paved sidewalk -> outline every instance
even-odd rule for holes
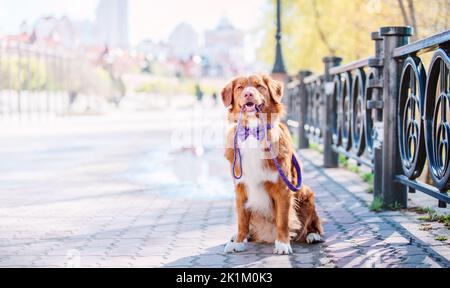
[[[449,233],[436,222],[432,231],[421,231],[417,214],[410,212],[395,212],[373,213],[368,210],[366,202],[371,196],[364,192],[367,186],[354,174],[342,169],[320,169],[316,166],[320,157],[316,152],[307,150],[300,152],[305,168],[304,181],[315,190],[318,213],[323,217],[326,235],[324,243],[312,245],[293,245],[294,255],[272,255],[272,245],[249,244],[246,252],[235,254],[223,254],[223,246],[235,230],[234,198],[228,166],[219,149],[207,149],[203,153],[192,149],[178,150],[168,147],[172,132],[155,128],[156,115],[152,114],[146,127],[147,116],[88,120],[89,128],[96,132],[86,133],[82,129],[63,135],[57,133],[43,137],[36,134],[2,137],[0,173],[0,267],[450,267],[450,241],[442,242],[435,240],[435,233]]]

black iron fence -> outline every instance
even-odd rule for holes
[[[0,117],[5,117],[10,115],[35,114],[64,114],[68,108],[70,101],[71,87],[74,87],[73,67],[74,59],[72,55],[65,51],[53,49],[40,49],[42,48],[21,44],[4,44],[0,46]]]
[[[113,63],[109,63],[103,52],[92,52],[88,54],[81,50],[46,47],[21,43],[12,43],[2,42],[0,38],[0,119],[4,119],[27,116],[62,116],[72,113],[87,113],[98,112],[102,103],[117,104],[123,95],[123,86],[119,76],[114,73]]]
[[[375,56],[342,65],[339,57],[324,57],[325,72],[321,75],[314,75],[309,71],[301,71],[287,84],[288,124],[298,134],[299,148],[307,148],[310,142],[323,144],[324,167],[337,167],[339,154],[355,160],[358,164],[368,166],[374,172],[374,196],[382,199],[385,207],[407,207],[407,192],[420,191],[438,199],[440,207],[445,207],[450,201],[448,193],[450,186],[450,60],[450,30],[416,42],[408,44],[408,39],[412,34],[412,27],[382,27],[379,32],[372,33],[375,49]],[[432,183],[417,180],[424,173],[427,166]],[[428,70],[426,70],[421,56],[432,53]]]

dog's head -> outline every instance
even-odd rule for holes
[[[223,103],[230,113],[231,114],[238,114],[243,109],[244,114],[255,114],[256,112],[281,114],[283,112],[283,108],[281,101],[283,94],[283,84],[267,75],[251,75],[247,77],[240,76],[233,79],[224,87],[221,93]]]

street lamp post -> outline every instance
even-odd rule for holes
[[[280,40],[281,42],[281,5],[280,0],[276,0],[277,7],[276,8],[277,23],[276,36],[275,35],[276,41],[276,50],[275,61],[274,66],[272,70],[272,75],[280,80],[285,80],[286,76],[286,72],[283,59]]]

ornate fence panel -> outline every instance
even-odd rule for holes
[[[44,119],[55,116],[63,116],[75,113],[90,113],[100,111],[105,104],[117,105],[123,95],[123,84],[120,79],[120,68],[114,66],[114,62],[109,63],[110,55],[103,52],[93,52],[87,53],[83,50],[49,46],[11,42],[0,37],[0,120]]]
[[[324,99],[322,91],[322,80],[320,77],[312,76],[307,77],[303,82],[306,86],[306,93],[307,97],[306,106],[307,107],[305,124],[304,127],[307,136],[309,140],[318,143],[323,143],[323,117],[320,116],[323,115]]]
[[[355,160],[358,164],[370,167],[374,173],[374,197],[381,197],[385,206],[406,206],[408,192],[421,191],[438,199],[440,208],[450,202],[450,135],[450,30],[410,44],[407,39],[412,35],[412,27],[382,27],[379,32],[372,33],[375,49],[374,56],[358,60],[349,64],[340,66],[340,57],[324,57],[325,69],[324,75],[313,75],[308,71],[301,71],[296,79],[288,84],[288,123],[291,128],[298,129],[299,141],[299,148],[307,148],[309,142],[324,144],[324,167],[338,167],[338,154]],[[425,52],[433,53],[427,70],[420,56]],[[426,172],[427,167],[433,184],[420,182],[418,178]]]
[[[450,203],[450,198],[447,192],[450,187],[450,79],[450,60],[449,56],[450,46],[450,30],[432,37],[394,49],[393,58],[402,63],[401,76],[399,80],[397,124],[400,158],[403,173],[396,174],[396,180],[413,189],[419,190],[439,199],[440,206],[445,206],[445,203]],[[423,173],[426,161],[427,161],[433,186],[415,180]],[[425,52],[433,52],[429,67],[427,71],[420,56]]]
[[[336,111],[335,120],[331,122],[333,134],[332,149],[348,157],[355,159],[358,163],[367,165],[372,168],[373,153],[372,152],[371,141],[366,141],[367,137],[372,135],[372,126],[368,124],[371,118],[366,116],[366,110],[367,74],[371,73],[369,65],[369,59],[365,59],[343,66],[339,66],[331,69],[330,73],[333,77],[331,97],[334,111]]]
[[[64,114],[68,108],[71,79],[69,79],[72,59],[65,51],[43,49],[28,45],[20,44],[8,45],[5,43],[0,46],[0,117],[19,115],[58,114]]]

